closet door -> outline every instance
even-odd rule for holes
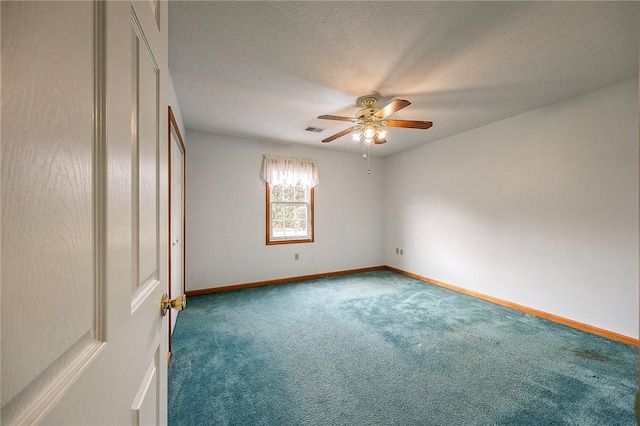
[[[185,212],[186,157],[185,146],[171,107],[169,107],[169,134],[170,176],[169,185],[170,211],[169,215],[170,255],[169,272],[170,282],[170,297],[174,298],[184,294],[185,290]],[[170,318],[170,335],[173,331],[177,317],[177,313],[172,312]]]

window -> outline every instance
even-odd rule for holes
[[[318,175],[315,160],[285,158],[269,156],[264,156],[261,175],[266,185],[266,245],[314,242],[314,188],[318,183]]]
[[[267,244],[288,243],[313,242],[313,202],[314,190],[299,182],[295,185],[281,184],[271,186],[266,183],[267,203]]]

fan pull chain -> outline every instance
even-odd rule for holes
[[[370,164],[369,153],[370,147],[367,145],[363,143],[363,160],[367,161],[367,174],[370,175]]]

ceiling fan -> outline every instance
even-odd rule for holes
[[[363,108],[357,112],[355,118],[331,115],[322,115],[317,118],[322,119],[353,122],[355,125],[331,136],[321,141],[327,143],[353,132],[354,140],[362,141],[365,145],[380,144],[387,143],[385,127],[395,127],[419,129],[429,129],[434,124],[429,121],[399,120],[387,119],[388,116],[410,105],[410,101],[399,99],[394,99],[382,108],[376,108],[374,104],[378,101],[375,97],[369,96],[361,100]]]

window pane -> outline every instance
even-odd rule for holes
[[[307,234],[307,224],[306,220],[298,220],[297,222],[297,226],[296,226],[298,233],[299,236],[306,236]]]
[[[296,217],[299,219],[306,220],[307,216],[307,206],[305,205],[298,205],[296,208]]]
[[[274,221],[276,222],[272,222],[272,236],[276,238],[285,236],[284,235],[284,223],[281,221]]]
[[[287,231],[291,231],[291,229],[293,229],[295,221],[294,220],[292,217],[292,216],[287,215],[287,217],[284,222],[285,224],[285,230]]]
[[[285,186],[284,189],[284,194],[283,201],[293,201],[295,200],[294,196],[294,192],[295,190],[293,186]]]
[[[284,214],[284,219],[287,220],[292,220],[295,218],[294,213],[294,206],[290,204],[283,204]]]
[[[277,185],[272,187],[271,193],[271,197],[272,201],[282,201],[283,195],[283,186],[281,185]]]
[[[300,185],[295,187],[295,201],[300,202],[305,202],[307,199],[306,194],[307,192],[305,187]]]
[[[284,217],[284,212],[283,205],[281,204],[272,204],[272,209],[271,218],[273,222],[283,221]]]

